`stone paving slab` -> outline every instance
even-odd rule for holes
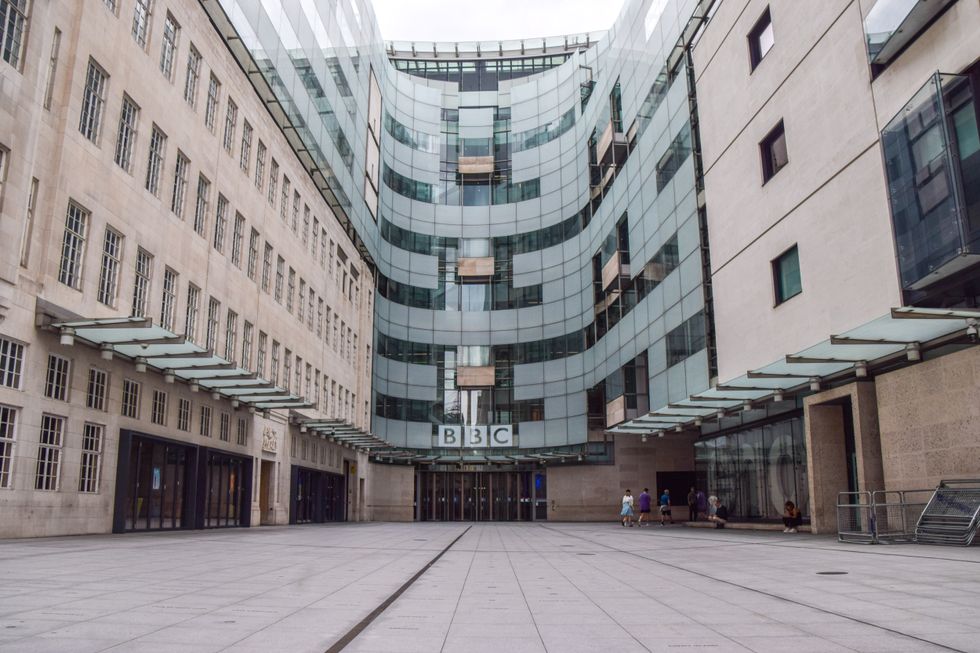
[[[980,548],[841,545],[832,538],[802,534],[650,527],[625,529],[615,524],[534,523],[530,524],[378,524],[374,523],[0,541],[0,651],[126,651],[196,653],[223,651],[327,651],[442,552],[446,552],[348,644],[344,651],[407,653],[437,651],[474,653],[679,651],[833,652],[980,651]]]

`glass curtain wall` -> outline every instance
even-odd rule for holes
[[[733,519],[753,519],[776,520],[782,517],[784,503],[788,500],[795,502],[805,517],[809,517],[809,501],[804,432],[802,417],[795,417],[787,420],[750,428],[695,442],[695,464],[699,482],[709,496],[716,494],[728,508]]]

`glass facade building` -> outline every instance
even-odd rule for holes
[[[606,34],[487,44],[383,44],[370,5],[360,0],[296,1],[221,0],[219,22],[242,40],[236,56],[251,59],[297,135],[343,223],[350,225],[376,268],[373,431],[395,446],[433,449],[440,424],[511,424],[516,449],[581,445],[616,421],[608,407],[639,387],[643,405],[660,406],[708,387],[712,367],[703,275],[705,251],[699,220],[687,62],[667,59],[697,5],[693,0],[627,1],[616,23]]]

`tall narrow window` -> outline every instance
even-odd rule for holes
[[[192,284],[188,285],[184,335],[192,342],[196,342],[196,329],[198,321],[200,297],[200,289]]]
[[[190,430],[190,422],[192,406],[190,401],[181,397],[178,401],[177,422],[176,426],[178,430],[186,432]]]
[[[247,446],[247,437],[248,431],[247,426],[247,422],[245,418],[239,417],[237,421],[237,436],[236,443],[241,446]]]
[[[36,214],[39,185],[39,180],[36,178],[32,178],[27,200],[26,218],[22,234],[20,250],[20,266],[27,268],[29,263],[33,232]],[[2,162],[0,164],[0,181],[3,177]],[[2,188],[0,188],[0,198],[2,198]]]
[[[53,36],[51,49],[48,62],[45,91],[43,106],[44,109],[49,110],[52,102],[60,49],[61,33],[60,29],[55,28]]]
[[[124,93],[120,113],[114,162],[127,172],[132,172],[132,157],[137,135],[138,123],[140,108]]]
[[[251,369],[252,359],[251,361],[252,349],[253,325],[249,322],[245,320],[243,331],[242,348],[241,367],[247,370]]]
[[[265,145],[260,138],[257,145],[256,163],[254,179],[255,186],[260,192],[263,190],[263,186],[265,179],[265,162],[267,150]]]
[[[290,180],[283,174],[281,199],[280,200],[280,217],[284,223],[288,222],[289,201],[290,189]]]
[[[200,73],[201,59],[201,55],[192,43],[189,48],[185,77],[185,83],[183,95],[185,101],[193,108],[196,106],[197,89]]]
[[[172,212],[179,218],[183,217],[190,163],[188,159],[183,153],[178,150],[176,162],[171,207]]]
[[[286,300],[286,311],[292,313],[294,300],[296,278],[296,274],[294,269],[290,267],[288,273],[287,293]]]
[[[158,390],[153,391],[151,406],[151,422],[158,425],[165,426],[166,422],[168,402],[168,393]]]
[[[235,134],[237,122],[237,106],[233,100],[229,97],[227,102],[226,117],[223,138],[223,148],[231,155],[235,138]]]
[[[0,56],[18,71],[21,69],[24,41],[28,26],[28,0],[0,0]]]
[[[35,490],[57,491],[59,482],[61,457],[63,445],[65,418],[44,414],[41,418],[41,425],[35,479]]]
[[[88,383],[86,395],[86,406],[94,410],[102,411],[106,410],[108,386],[108,374],[106,371],[92,367],[89,372]]]
[[[132,36],[139,47],[145,49],[146,47],[151,11],[150,6],[152,0],[135,0],[134,15],[132,29]]]
[[[293,199],[291,219],[291,227],[294,233],[297,233],[298,229],[299,216],[299,212],[301,200],[300,195],[298,191],[294,191],[293,195]]]
[[[288,348],[284,348],[283,365],[283,370],[282,368],[283,375],[282,380],[284,389],[289,391],[291,386],[292,360],[292,353]]]
[[[148,313],[148,302],[152,270],[152,255],[142,248],[138,248],[135,265],[134,288],[131,315],[139,317],[145,317]]]
[[[206,437],[211,437],[212,435],[211,429],[212,417],[212,411],[210,406],[202,405],[200,413],[200,426],[199,435]]]
[[[226,442],[230,441],[230,414],[226,412],[221,412],[219,418],[219,439]]]
[[[214,232],[213,245],[214,249],[222,253],[223,250],[225,233],[227,224],[228,201],[224,196],[219,193],[217,202],[216,219]]]
[[[267,333],[260,331],[258,337],[257,345],[256,368],[256,373],[259,377],[263,377],[265,373],[265,364],[267,345]]]
[[[13,460],[13,452],[16,438],[17,412],[15,408],[0,404],[0,488],[11,488]]]
[[[270,289],[273,249],[272,245],[266,242],[263,256],[262,273],[261,286],[262,290],[268,293]]]
[[[225,346],[224,353],[224,358],[229,361],[234,361],[237,343],[237,314],[229,308],[226,318]]]
[[[784,167],[788,164],[788,156],[783,121],[780,121],[766,136],[760,144],[760,151],[762,159],[763,183],[767,182]]]
[[[204,119],[206,127],[213,133],[215,128],[215,121],[220,94],[220,83],[213,73],[210,75],[207,96]]]
[[[320,260],[321,265],[322,269],[326,267],[328,240],[327,233],[325,228],[321,228]]]
[[[49,354],[48,358],[46,378],[44,395],[49,398],[61,401],[68,401],[68,396],[70,377],[70,360],[53,354]]]
[[[212,296],[209,301],[207,319],[206,332],[205,349],[214,350],[217,344],[217,340],[220,323],[220,302]]]
[[[122,236],[117,232],[107,227],[105,232],[100,274],[97,298],[99,302],[111,307],[115,305],[117,293],[120,263],[122,252]]]
[[[175,321],[177,298],[177,282],[178,274],[170,268],[165,268],[163,279],[162,300],[160,324],[164,329],[173,330]]]
[[[83,428],[82,449],[79,478],[79,491],[85,493],[98,493],[101,468],[101,461],[105,427],[97,424],[85,423]]]
[[[297,316],[301,324],[304,322],[304,306],[306,291],[306,284],[305,280],[301,278],[299,281],[299,289],[297,301]]]
[[[774,45],[774,36],[770,10],[769,7],[767,7],[748,35],[751,69],[754,70]]]
[[[314,289],[311,286],[308,291],[307,320],[307,327],[312,333],[314,325],[314,317],[315,295]]]
[[[304,204],[303,219],[303,226],[301,236],[301,241],[305,248],[309,241],[309,235],[311,215],[309,206]]]
[[[273,156],[271,160],[268,190],[268,194],[267,198],[270,205],[274,207],[277,194],[277,187],[279,172],[279,165]]]
[[[79,130],[83,136],[94,143],[98,142],[105,103],[105,97],[108,75],[93,59],[89,59],[82,101],[82,105],[79,123]]]
[[[171,14],[167,12],[164,25],[159,68],[168,81],[173,81],[173,76],[174,62],[176,55],[180,26]]]
[[[205,237],[207,226],[207,213],[209,209],[209,204],[210,182],[203,174],[199,174],[195,207],[194,228],[195,232],[202,237]]]
[[[775,302],[777,305],[802,292],[798,247],[795,245],[772,261],[772,269],[773,273]]]
[[[319,221],[314,215],[311,236],[311,247],[310,251],[314,261],[315,262],[318,255],[319,245],[319,232],[320,230]]]
[[[269,380],[274,385],[278,384],[279,378],[279,359],[280,345],[277,341],[273,340],[271,348],[270,359],[270,371]]]
[[[259,244],[259,239],[260,237],[258,231],[253,228],[250,233],[247,266],[247,275],[253,282],[256,278],[258,260]]]
[[[285,262],[283,257],[279,256],[277,259],[275,283],[274,288],[274,297],[275,301],[281,304],[283,297],[283,291]]]
[[[69,202],[66,218],[66,223],[59,269],[59,281],[72,288],[80,289],[81,280],[82,262],[86,237],[86,231],[89,214],[83,209],[73,202]]]
[[[231,261],[234,266],[241,267],[241,255],[245,224],[245,219],[241,214],[236,212],[235,220],[233,230],[232,238]]]
[[[0,336],[0,386],[16,389],[20,389],[22,380],[25,345]]]
[[[121,415],[128,418],[139,419],[140,413],[141,384],[135,381],[128,379],[124,379],[121,406]]]
[[[249,169],[251,153],[251,143],[253,130],[252,127],[247,120],[243,120],[243,127],[240,156],[240,168],[247,174]]]
[[[158,197],[161,176],[161,172],[165,154],[167,136],[154,124],[152,127],[145,184],[145,188],[154,195]]]
[[[324,305],[324,299],[319,297],[317,306],[316,329],[316,333],[317,337],[322,337],[323,331]]]

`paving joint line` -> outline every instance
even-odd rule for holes
[[[751,587],[696,571],[677,565],[664,562],[612,546],[594,541],[582,536],[567,532],[567,535],[595,544],[599,544],[613,550],[679,571],[684,572],[745,590],[789,603],[846,619],[858,623],[957,653],[968,653],[967,651],[904,632],[842,613],[816,606],[763,590]],[[543,528],[562,534],[561,530],[542,524],[538,524]]]
[[[457,542],[473,527],[469,526],[425,565],[363,619],[355,625],[329,648],[324,653],[340,653],[362,632],[396,600],[439,560]]]

